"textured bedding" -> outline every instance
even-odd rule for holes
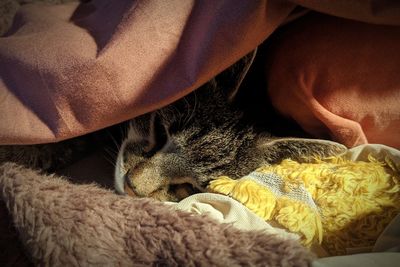
[[[341,159],[299,164],[294,161],[286,160],[279,164],[261,167],[238,180],[230,180],[226,175],[211,182],[209,188],[211,193],[195,194],[172,206],[179,209],[201,214],[206,214],[221,222],[229,222],[241,229],[262,229],[270,233],[282,234],[282,229],[300,239],[301,243],[321,256],[327,256],[351,254],[356,251],[376,252],[385,250],[378,239],[386,239],[386,250],[399,251],[400,235],[395,231],[386,231],[390,237],[383,238],[386,226],[396,224],[399,229],[400,209],[400,186],[400,151],[383,145],[362,145],[350,149],[341,155]]]
[[[113,192],[94,185],[76,185],[55,176],[41,175],[39,173],[10,164],[4,164],[0,168],[1,197],[10,212],[21,240],[35,264],[45,266],[164,266],[238,266],[245,265],[254,266],[258,265],[307,266],[312,258],[311,254],[294,239],[287,235],[272,233],[268,234],[260,230],[247,231],[239,230],[228,224],[222,224],[206,217],[175,210],[164,204],[147,199],[136,199],[118,196]]]
[[[0,113],[6,115],[0,117],[0,144],[52,142],[84,134],[121,122],[170,103],[195,89],[251,51],[280,26],[299,14],[293,13],[298,5],[330,14],[377,24],[400,25],[398,1],[337,1],[328,4],[323,1],[295,1],[267,0],[235,1],[227,0],[211,1],[139,1],[123,0],[119,1],[95,0],[82,3],[72,2],[61,5],[32,4],[22,6],[15,17],[13,25],[4,37],[0,38]],[[14,0],[2,2],[4,18],[11,18],[17,7]]]
[[[192,91],[259,45],[279,27],[297,17],[299,6],[324,13],[380,25],[400,25],[399,4],[394,1],[338,1],[333,2],[300,0],[286,1],[184,1],[116,1],[96,0],[88,3],[73,2],[60,5],[35,4],[22,6],[15,17],[12,27],[0,41],[0,144],[23,144],[53,142],[95,131],[166,105]],[[8,212],[10,220],[1,221],[3,255],[9,264],[27,266],[32,262],[39,265],[59,266],[72,265],[166,265],[170,266],[187,265],[219,266],[259,265],[307,266],[314,257],[299,242],[288,236],[264,232],[259,229],[255,231],[239,230],[232,225],[221,223],[206,217],[175,210],[168,206],[149,200],[124,198],[94,184],[75,184],[53,175],[46,175],[11,164],[0,165],[0,197],[5,204],[0,211],[2,220]],[[19,4],[12,0],[0,2],[1,31],[5,32]],[[330,127],[323,135],[343,141],[342,131],[336,136]],[[345,143],[350,146],[371,141],[367,137],[359,142]],[[97,180],[89,176],[84,182]],[[15,244],[17,235],[22,244]]]
[[[300,244],[298,236],[272,226],[237,202],[228,197],[214,194],[201,194],[192,196],[178,203],[165,204],[147,199],[136,199],[116,195],[111,191],[96,184],[76,184],[78,177],[72,180],[52,175],[46,175],[11,164],[3,164],[0,168],[0,197],[5,203],[16,229],[15,236],[3,235],[9,242],[4,250],[6,263],[21,266],[28,266],[31,261],[37,265],[58,266],[94,265],[98,266],[121,265],[150,266],[155,265],[180,266],[185,265],[214,266],[241,265],[260,266],[306,266],[312,262],[316,266],[331,266],[340,265],[345,258],[335,258],[315,260],[315,256],[307,249]],[[389,157],[397,163],[399,159],[399,151],[383,146],[362,146],[349,151],[348,158],[363,160],[371,153],[378,159]],[[398,250],[393,240],[400,239],[394,225],[370,251],[381,252]],[[359,255],[359,260],[369,263],[375,259],[390,266],[399,254]],[[100,159],[85,160],[86,168],[98,169],[87,172],[96,175],[103,163]],[[71,176],[73,169],[82,170],[81,162],[62,172]],[[314,247],[312,251],[321,256],[330,256],[320,247]],[[12,244],[18,235],[21,244]],[[90,174],[81,175],[81,182]],[[107,173],[107,168],[103,168],[102,172]]]

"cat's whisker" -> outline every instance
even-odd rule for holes
[[[194,116],[198,104],[196,91],[193,92],[194,98],[194,105],[193,109],[190,109],[190,105],[188,101],[186,100],[184,100],[188,103],[188,107],[187,111],[188,110],[187,114],[191,114],[185,118],[183,126],[184,127],[191,121]]]
[[[108,162],[111,163],[115,168],[116,166],[116,156],[117,155],[111,154],[115,152],[110,150],[109,150],[105,148],[104,151],[105,152],[107,153],[102,153],[103,158]]]
[[[105,154],[104,152],[102,155],[107,162],[111,163],[111,164],[115,169],[116,165],[116,161],[118,154],[117,156],[117,152],[107,149],[104,149]]]
[[[103,158],[108,162],[111,164],[112,164],[113,167],[116,167],[116,165],[115,161],[111,159],[104,155],[103,154]]]
[[[181,116],[180,117],[181,112],[179,111],[177,107],[173,106],[172,105],[173,109],[173,113],[175,113],[170,117],[175,118],[180,118]],[[173,121],[173,119],[169,119],[172,121]]]
[[[180,122],[179,122],[182,127],[184,127],[187,123],[188,119],[190,116],[190,104],[188,100],[187,101],[187,97],[184,97],[183,99],[185,103],[185,110],[184,108],[185,112],[186,110],[185,115],[183,119],[183,126],[181,122],[182,120],[182,118],[180,118]]]
[[[129,128],[127,124],[128,123],[123,123],[122,126],[119,127],[120,132],[122,140],[123,139],[125,139],[126,138],[128,134],[128,130]]]
[[[126,128],[128,127],[125,127],[125,123],[122,123],[118,128],[119,133],[121,138],[124,139],[126,136]]]
[[[116,146],[114,147],[118,150],[117,151],[120,149],[120,145],[110,131],[107,131],[107,133],[112,141],[112,143]]]
[[[105,152],[110,156],[114,157],[115,159],[118,155],[118,149],[117,151],[113,150],[110,148],[104,148],[104,152]]]

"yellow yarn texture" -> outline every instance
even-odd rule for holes
[[[400,202],[399,167],[387,158],[384,162],[380,162],[369,155],[368,162],[360,161],[351,161],[338,157],[321,160],[316,158],[312,163],[300,163],[289,159],[283,160],[280,164],[261,167],[254,172],[238,180],[233,180],[225,176],[212,181],[209,185],[210,191],[230,196],[242,203],[248,208],[264,219],[285,228],[291,232],[299,234],[304,245],[310,246],[314,243],[322,243],[323,247],[332,255],[341,255],[346,254],[346,249],[351,248],[372,246],[385,227],[400,212]]]

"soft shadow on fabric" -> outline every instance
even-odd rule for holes
[[[123,21],[124,17],[128,10],[134,9],[138,1],[124,0],[120,0],[117,5],[114,1],[100,0],[95,1],[85,2],[79,5],[71,17],[70,21],[76,25],[87,30],[95,40],[98,48],[97,53],[101,52],[111,40],[116,32],[119,24]]]

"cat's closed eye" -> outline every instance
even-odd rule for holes
[[[168,140],[168,130],[162,122],[160,118],[156,113],[154,116],[154,121],[152,121],[153,125],[150,126],[149,137],[149,144],[143,149],[145,153],[145,157],[149,158],[159,151],[167,144]]]
[[[177,200],[192,193],[205,190],[208,183],[219,176],[224,175],[237,179],[249,173],[264,164],[277,163],[285,158],[300,159],[306,156],[328,156],[341,153],[345,148],[336,144],[324,142],[291,138],[279,138],[271,136],[269,129],[259,129],[245,116],[242,110],[229,101],[229,93],[214,79],[185,97],[165,107],[132,120],[119,152],[115,170],[115,188],[118,193],[125,194],[127,190],[140,197],[150,197],[162,200]],[[236,75],[228,75],[229,80]]]

